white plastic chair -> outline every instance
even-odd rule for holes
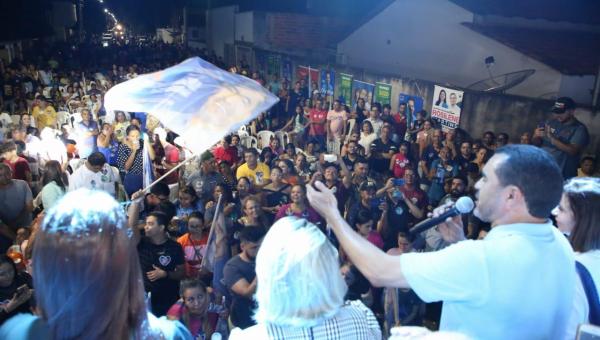
[[[15,126],[18,126],[21,120],[21,116],[17,114],[15,114],[11,115],[11,117],[12,121]]]
[[[70,120],[71,114],[67,111],[58,111],[57,114],[57,124],[59,129],[64,124],[70,124]]]
[[[275,132],[275,136],[280,142],[280,146],[284,147],[289,143],[291,142],[289,136],[288,132],[282,131],[277,131]]]
[[[241,138],[242,134],[244,135],[248,135],[247,126],[245,125],[241,125],[237,132],[237,133]]]
[[[240,139],[244,137],[250,136],[247,131],[238,131],[237,135],[241,138]]]
[[[269,146],[270,142],[272,138],[275,138],[275,134],[271,131],[265,130],[257,133],[258,144],[258,148],[262,150],[265,147]]]
[[[241,145],[248,149],[251,148],[256,148],[258,144],[258,141],[256,137],[252,136],[246,136],[244,137],[240,137],[240,141]]]

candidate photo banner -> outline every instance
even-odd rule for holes
[[[445,131],[458,128],[459,126],[462,107],[463,96],[464,92],[462,91],[435,85],[433,101],[432,105],[431,118],[441,124],[443,130]]]
[[[339,96],[343,103],[346,105],[350,106],[352,103],[352,89],[353,75],[346,74],[342,73],[340,73],[340,89]]]
[[[357,80],[353,80],[352,89],[353,96],[352,103],[354,107],[356,106],[358,99],[364,99],[365,103],[365,107],[369,110],[373,101],[375,86],[375,84],[365,82]]]
[[[381,104],[382,105],[391,104],[391,94],[392,88],[390,84],[381,83],[377,82],[379,83],[376,83],[375,92],[375,97],[374,101]]]
[[[335,83],[335,72],[332,70],[321,70],[321,73],[320,88],[322,96],[331,97],[334,95]]]
[[[398,99],[398,105],[405,104],[405,108],[401,113],[405,115],[407,122],[409,125],[416,120],[416,116],[417,112],[423,110],[424,103],[424,99],[418,96],[404,93],[400,93]],[[398,108],[400,111],[400,107]]]

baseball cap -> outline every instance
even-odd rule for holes
[[[375,182],[371,181],[365,181],[360,185],[359,190],[361,191],[372,190],[376,190],[377,188]]]
[[[558,114],[562,114],[566,112],[567,110],[571,110],[576,108],[576,105],[573,99],[569,97],[560,97],[555,101],[554,105],[551,110],[552,113]]]

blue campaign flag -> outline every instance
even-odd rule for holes
[[[258,83],[246,77],[225,71],[195,56],[177,65],[158,72],[142,75],[114,86],[105,94],[105,106],[107,110],[107,121],[114,119],[114,111],[119,110],[131,112],[145,112],[154,116],[167,128],[179,134],[185,142],[185,146],[196,154],[203,152],[228,133],[234,131],[274,105],[279,99]]]

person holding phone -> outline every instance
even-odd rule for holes
[[[562,97],[557,99],[552,109],[552,118],[541,124],[535,129],[532,140],[532,144],[540,147],[554,156],[556,161],[560,167],[564,178],[567,179],[577,176],[577,170],[582,151],[586,148],[590,140],[589,132],[585,125],[575,118],[574,114],[576,107],[574,100],[568,97]]]
[[[21,313],[31,313],[31,298],[33,294],[32,286],[32,279],[30,275],[25,272],[19,272],[16,267],[12,259],[5,255],[0,255],[0,324],[14,315]]]

